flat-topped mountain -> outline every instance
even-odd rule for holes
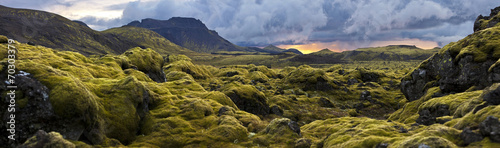
[[[176,44],[194,51],[201,52],[210,53],[220,51],[253,51],[248,48],[235,45],[218,35],[216,31],[208,29],[200,20],[192,18],[174,17],[167,20],[145,19],[139,21],[133,21],[125,26],[132,26],[146,28],[158,33],[159,34]]]

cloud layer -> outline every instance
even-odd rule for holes
[[[177,16],[198,18],[210,28],[216,30],[223,37],[236,44],[246,46],[264,46],[268,44],[300,44],[323,43],[330,45],[334,42],[338,50],[353,49],[360,47],[364,47],[387,41],[418,40],[425,42],[431,41],[441,46],[464,37],[472,32],[473,21],[479,14],[488,15],[490,9],[500,5],[500,1],[484,0],[398,0],[282,0],[160,0],[119,1],[107,0],[53,0],[48,2],[39,0],[7,0],[0,2],[0,4],[13,7],[21,7],[46,10],[57,13],[70,18],[82,20],[95,29],[101,30],[126,24],[131,21],[145,18],[166,19]]]

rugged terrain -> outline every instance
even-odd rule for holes
[[[120,52],[112,51],[105,55],[87,56],[86,50],[79,52],[17,41],[11,45],[17,48],[15,81],[18,87],[16,94],[17,141],[0,138],[1,146],[95,147],[127,146],[132,147],[377,147],[500,147],[500,68],[500,24],[491,24],[500,16],[497,7],[488,17],[481,16],[477,19],[474,33],[459,41],[451,43],[438,51],[421,51],[435,53],[425,61],[415,64],[398,61],[400,52],[409,53],[420,50],[413,47],[402,47],[408,50],[396,50],[395,46],[381,47],[386,50],[362,49],[358,52],[370,52],[380,56],[380,61],[351,60],[342,64],[331,64],[320,68],[307,65],[272,68],[262,65],[249,64],[218,66],[193,64],[194,59],[207,56],[194,54],[189,56],[172,53],[161,53],[164,46],[176,46],[152,31],[151,35],[165,45],[143,39],[139,45]],[[148,32],[143,28],[126,26],[97,33],[118,35],[125,40],[139,40],[127,32]],[[8,66],[7,37],[0,35],[0,78],[6,78]],[[8,100],[2,95],[0,99],[0,114],[4,121],[8,119],[7,113]],[[338,56],[343,54],[322,50],[311,56]],[[288,52],[275,55],[251,55],[256,56],[288,56],[287,60],[301,56]],[[0,84],[0,92],[5,94],[10,83],[2,80]],[[6,122],[1,122],[0,131],[6,131]],[[0,137],[7,137],[8,132],[0,132]]]

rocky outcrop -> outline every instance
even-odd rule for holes
[[[424,62],[415,70],[402,79],[401,84],[401,90],[409,101],[413,101],[418,99],[426,93],[427,89],[438,86],[443,94],[457,93],[465,91],[469,89],[474,90],[484,89],[494,83],[500,82],[500,65],[496,63],[500,56],[500,48],[496,34],[500,33],[500,27],[493,27],[495,28],[477,32],[457,42],[451,43],[443,48],[439,53],[434,55]]]
[[[496,7],[495,9],[491,9],[491,12],[489,16],[485,16],[479,15],[476,19],[474,23],[474,32],[488,28],[490,28],[494,26],[500,22],[500,17],[497,16],[500,11],[500,7]]]
[[[479,126],[479,130],[482,136],[486,137],[490,137],[490,140],[494,142],[500,142],[500,123],[499,119],[493,116],[488,116]]]

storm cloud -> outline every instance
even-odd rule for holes
[[[113,12],[122,11],[121,16],[108,17],[96,14],[65,16],[74,19],[82,20],[95,29],[102,30],[112,27],[117,27],[128,23],[134,20],[140,20],[145,18],[166,19],[177,16],[197,18],[206,24],[208,28],[215,30],[223,37],[236,44],[244,46],[264,46],[270,44],[299,44],[322,43],[335,43],[335,47],[343,50],[369,46],[378,43],[389,41],[418,40],[424,42],[433,42],[441,46],[460,39],[473,32],[472,28],[475,18],[480,14],[489,16],[489,10],[500,5],[500,1],[486,0],[346,0],[222,0],[146,0],[118,2],[111,3],[106,0],[100,0],[106,3],[100,10]],[[68,9],[85,2],[98,0],[84,0],[80,1],[56,0],[51,6],[35,3],[33,8],[45,10],[49,9],[55,11],[62,7]],[[13,0],[9,0],[0,3],[9,6],[8,2]],[[21,3],[29,0],[15,0]],[[26,2],[24,6],[31,7]]]

